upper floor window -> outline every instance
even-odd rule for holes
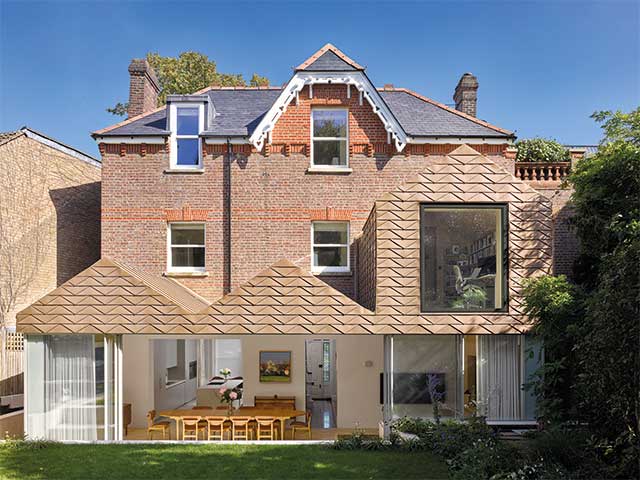
[[[173,223],[169,224],[168,235],[168,263],[169,271],[176,272],[201,272],[205,271],[205,225],[194,223]]]
[[[312,271],[319,273],[327,273],[348,272],[350,268],[349,235],[349,222],[313,222],[311,235],[312,247]]]
[[[331,109],[312,109],[312,158],[311,162],[313,167],[348,168],[348,110],[341,108],[335,108]]]
[[[201,146],[201,140],[199,136],[204,127],[204,106],[201,104],[171,104],[170,113],[171,117],[170,121],[171,129],[171,168],[188,169],[202,169]]]
[[[429,312],[458,311],[491,311],[504,309],[506,302],[506,207],[490,205],[423,205],[421,209],[421,247],[422,311]]]

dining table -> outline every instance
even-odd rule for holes
[[[176,439],[180,440],[180,422],[183,417],[206,417],[210,416],[215,417],[226,417],[230,419],[232,417],[272,417],[280,422],[280,439],[284,441],[284,428],[286,420],[298,417],[305,416],[306,412],[299,410],[274,407],[268,408],[260,407],[245,406],[229,411],[227,408],[223,409],[205,409],[201,408],[195,409],[177,409],[165,410],[158,412],[158,415],[168,418],[176,422]]]

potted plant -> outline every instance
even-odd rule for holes
[[[233,402],[239,402],[242,397],[242,390],[238,387],[231,388],[227,388],[223,387],[219,391],[220,398],[222,403],[226,403],[228,407],[228,413],[231,414],[233,407]]]

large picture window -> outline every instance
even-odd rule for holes
[[[506,207],[490,205],[423,205],[421,212],[421,281],[422,311],[429,312],[456,311],[489,311],[500,310],[504,307],[507,288],[506,283]]]
[[[203,272],[205,269],[205,228],[204,224],[179,223],[169,224],[168,241],[169,245],[168,252],[168,262],[169,270],[175,272]]]
[[[349,249],[349,222],[312,222],[312,270],[319,273],[344,272],[348,272],[350,268]]]
[[[312,112],[312,166],[316,167],[339,168],[348,168],[348,111],[345,109],[314,109]]]

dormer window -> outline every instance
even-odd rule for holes
[[[201,139],[199,136],[204,128],[204,105],[196,103],[173,103],[170,105],[171,145],[171,169],[192,169],[197,170],[202,169]]]
[[[320,108],[312,110],[311,116],[312,130],[312,137],[311,166],[318,169],[323,168],[333,169],[340,168],[348,168],[348,110],[343,108]]]

